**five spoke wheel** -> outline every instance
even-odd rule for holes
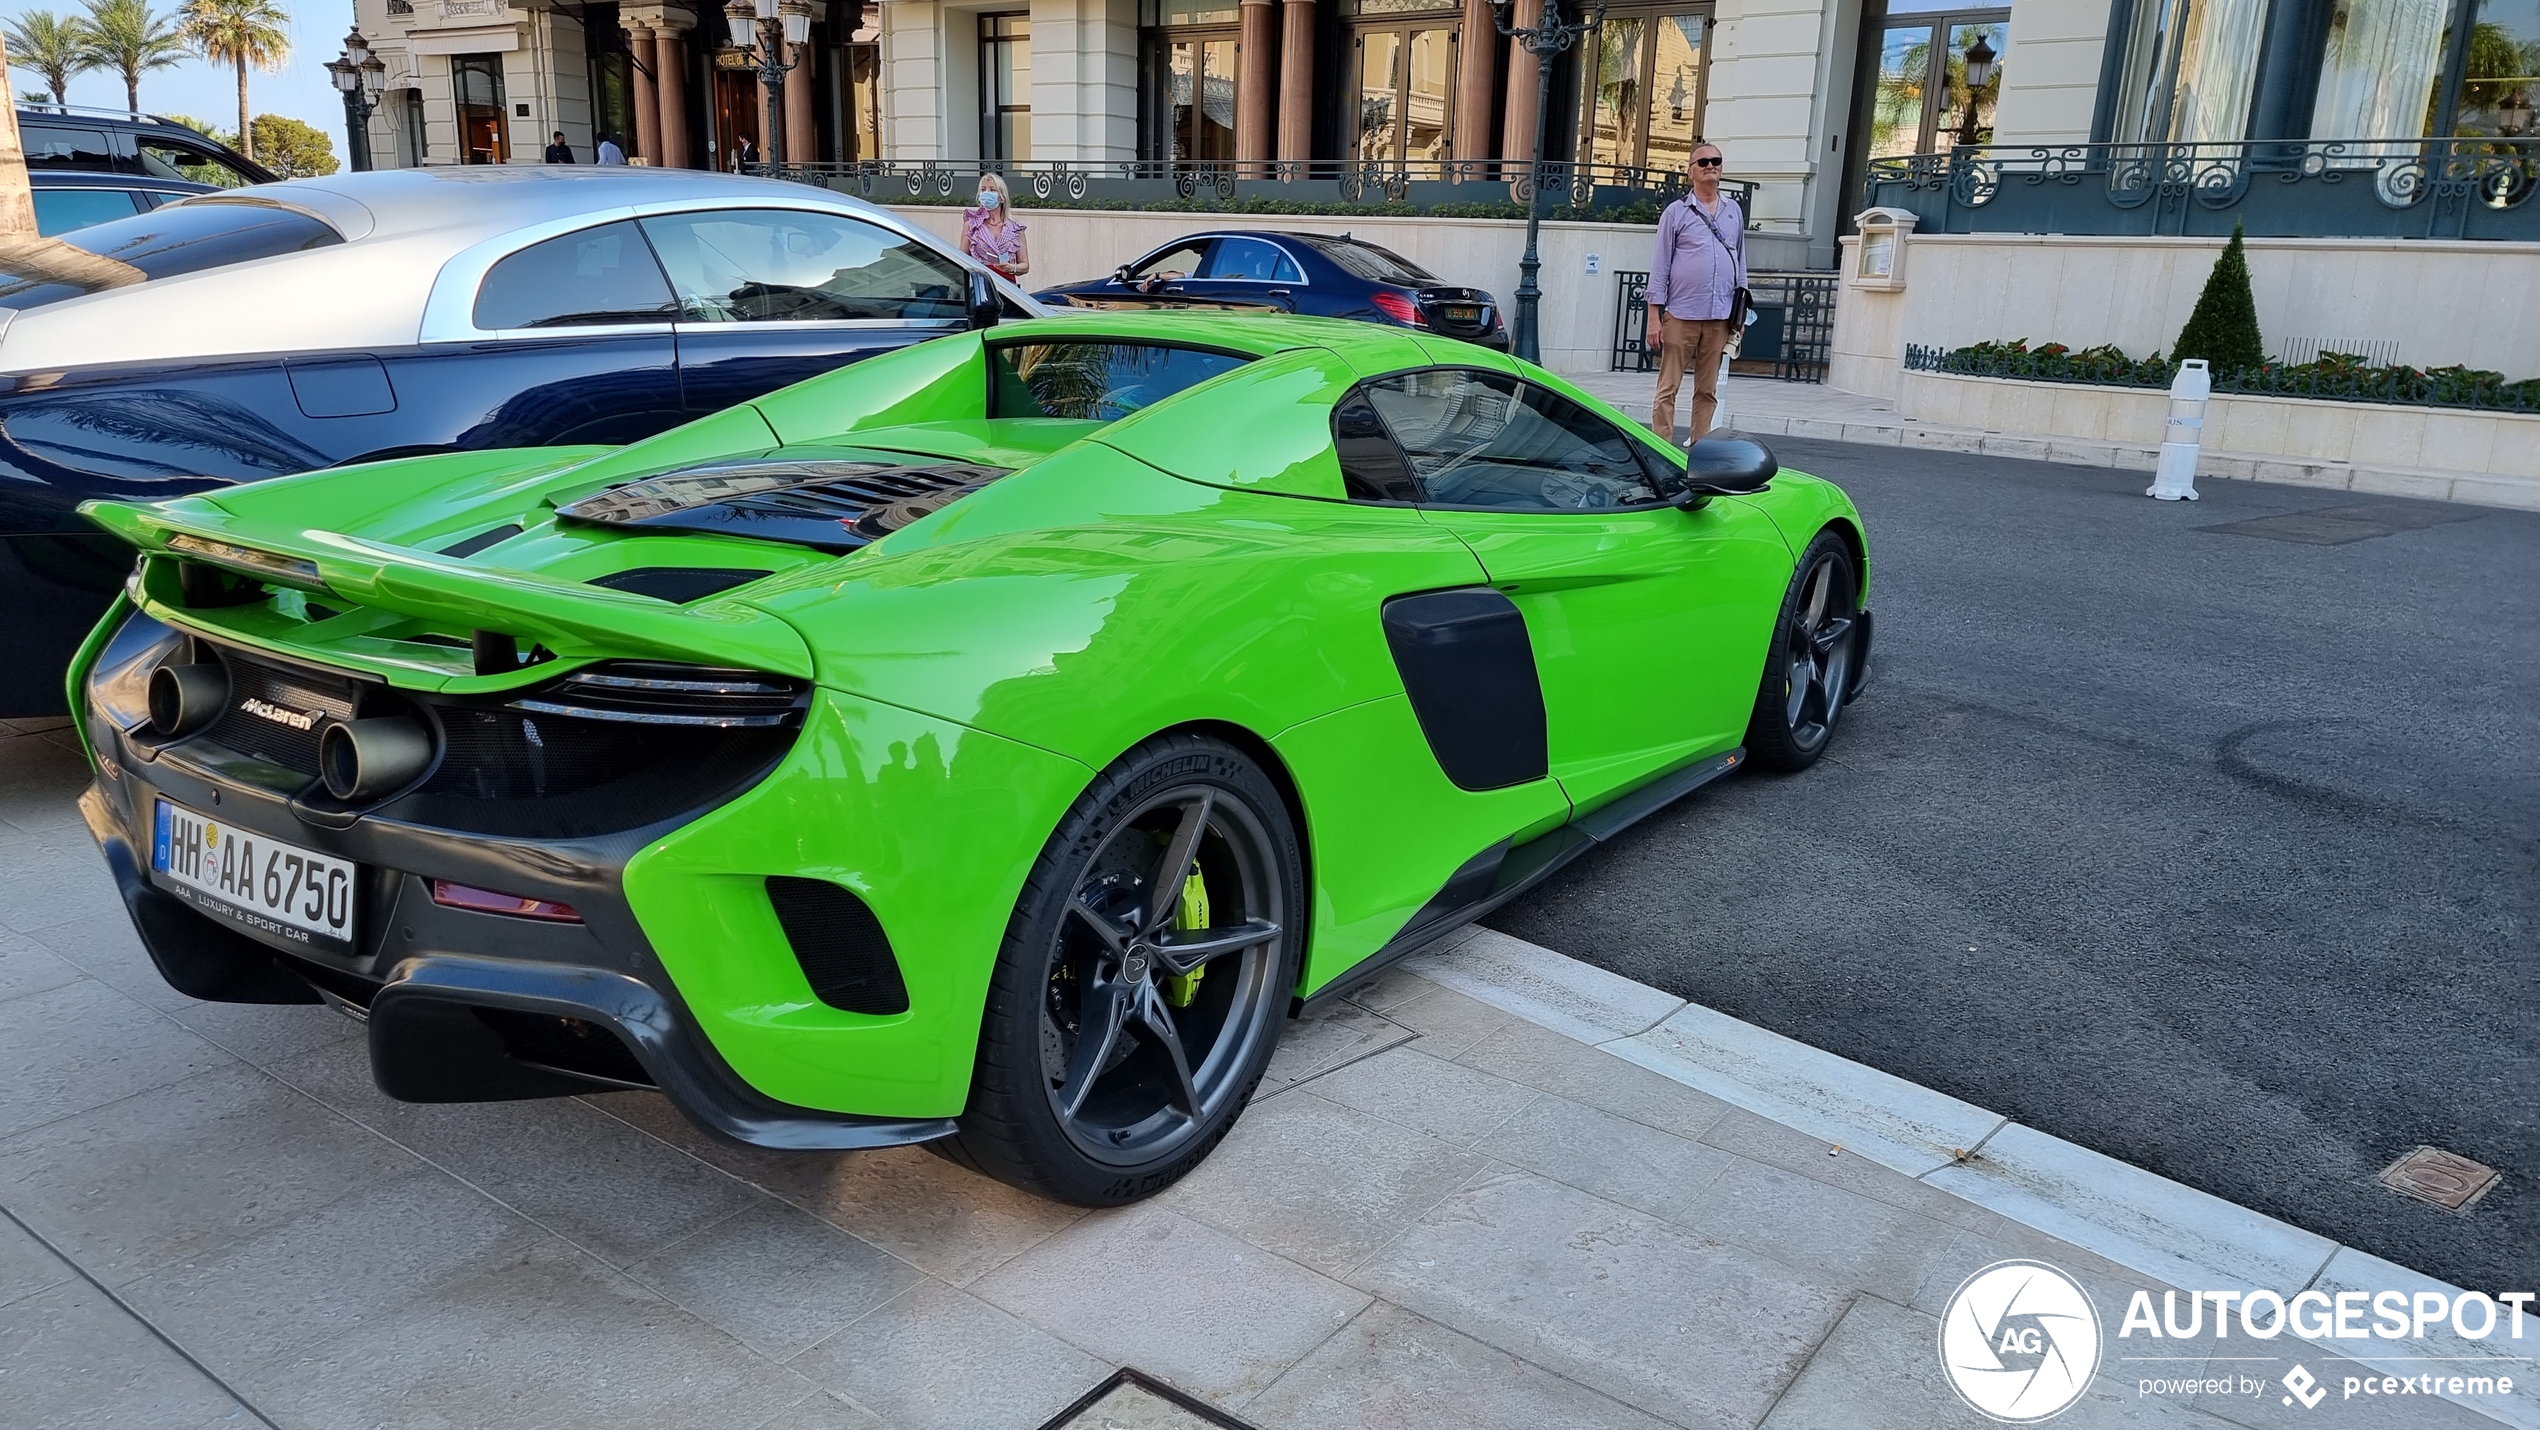
[[[1843,535],[1830,528],[1817,534],[1800,557],[1779,614],[1745,743],[1756,766],[1788,773],[1808,768],[1826,749],[1837,721],[1861,680],[1867,655],[1867,616],[1862,612],[1859,558]]]

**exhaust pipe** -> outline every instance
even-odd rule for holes
[[[430,762],[432,751],[431,735],[419,721],[398,717],[381,717],[326,724],[318,740],[321,778],[330,795],[345,802],[373,799],[405,786],[421,774]]]
[[[192,734],[214,722],[226,705],[229,685],[227,669],[217,662],[160,665],[150,676],[147,688],[147,704],[153,732],[163,738],[174,739]]]

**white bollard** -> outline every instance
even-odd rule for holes
[[[2147,496],[2166,501],[2199,500],[2193,481],[2201,444],[2201,431],[2210,393],[2209,363],[2201,358],[2184,360],[2170,390],[2170,406],[2153,485],[2147,489]]]

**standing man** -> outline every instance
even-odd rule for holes
[[[544,151],[544,162],[550,164],[570,164],[575,162],[573,151],[566,141],[566,137],[563,131],[554,131],[549,144]]]
[[[602,166],[625,166],[627,161],[623,151],[617,142],[616,137],[614,134],[602,137],[596,148],[595,155],[595,164]]]
[[[1710,430],[1718,403],[1718,381],[1723,358],[1732,337],[1731,316],[1737,290],[1748,285],[1743,242],[1744,216],[1737,202],[1720,193],[1724,155],[1716,144],[1697,145],[1690,162],[1691,193],[1668,206],[1661,218],[1650,273],[1646,343],[1661,354],[1651,426],[1664,438],[1672,442],[1678,392],[1689,367],[1694,377],[1691,436],[1698,441]]]

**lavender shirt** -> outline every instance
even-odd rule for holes
[[[1694,210],[1691,194],[1667,206],[1658,228],[1647,301],[1680,320],[1724,319],[1729,317],[1735,288],[1748,285],[1743,246],[1743,214],[1735,200],[1722,193],[1716,211],[1707,214],[1710,226]],[[1732,247],[1724,250],[1710,229],[1713,225]]]

